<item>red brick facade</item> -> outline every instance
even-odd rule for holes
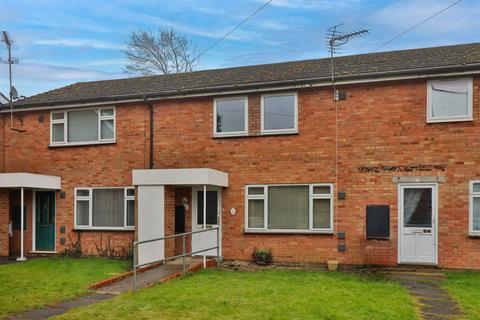
[[[335,109],[330,88],[298,89],[298,134],[260,136],[260,94],[249,94],[249,137],[213,138],[213,97],[169,100],[154,103],[154,168],[210,168],[228,172],[230,186],[222,190],[222,254],[227,259],[249,260],[255,247],[271,248],[275,261],[310,263],[324,263],[331,258],[347,264],[397,264],[398,185],[392,179],[398,176],[441,176],[446,181],[438,183],[438,263],[440,267],[463,268],[480,268],[480,238],[469,237],[469,180],[480,179],[480,139],[480,79],[474,80],[473,122],[426,124],[426,80],[399,81],[346,86],[341,89],[348,93],[348,100],[338,102],[338,170],[336,178],[335,153]],[[57,251],[61,252],[66,247],[60,244],[60,238],[65,238],[67,247],[76,235],[73,231],[73,188],[81,186],[130,186],[132,169],[146,169],[149,163],[149,122],[147,104],[117,105],[117,128],[116,145],[65,147],[49,147],[49,111],[30,112],[21,114],[25,133],[11,132],[5,122],[5,172],[29,172],[61,176],[65,199],[57,193]],[[245,184],[284,184],[288,183],[333,183],[335,192],[344,191],[347,199],[335,201],[334,232],[345,232],[346,240],[339,240],[336,234],[248,234],[244,232],[245,210]],[[386,240],[366,240],[365,206],[371,204],[390,205],[390,238]],[[186,214],[186,231],[191,231],[191,189],[187,187],[166,187],[165,234],[174,233],[174,210],[184,197],[190,202]],[[101,232],[89,231],[82,234],[82,246],[93,254],[101,238],[109,237],[116,248],[127,247],[133,238],[133,232]],[[179,253],[180,242],[166,243],[166,254]],[[365,170],[361,168],[390,166],[396,170]],[[346,252],[337,252],[338,243],[346,243]],[[60,226],[66,226],[66,234],[60,234]],[[236,209],[236,215],[229,214],[231,207]]]

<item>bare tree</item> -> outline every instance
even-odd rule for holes
[[[167,74],[189,72],[194,70],[197,64],[195,59],[196,53],[196,47],[184,36],[176,32],[171,28],[160,28],[157,34],[144,30],[135,31],[131,33],[127,44],[128,48],[124,52],[128,61],[124,69],[126,73],[133,75],[139,74],[144,75]]]

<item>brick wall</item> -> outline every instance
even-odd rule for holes
[[[276,261],[309,262],[325,262],[329,259],[336,259],[343,263],[356,264],[383,264],[392,265],[397,263],[397,186],[391,179],[395,176],[443,176],[447,181],[439,185],[439,266],[480,268],[480,239],[468,238],[468,180],[480,178],[478,166],[480,155],[478,137],[480,133],[478,88],[479,80],[475,79],[474,122],[433,124],[426,124],[426,80],[370,84],[344,87],[348,94],[348,99],[338,103],[339,165],[337,191],[346,191],[346,199],[336,201],[335,230],[346,232],[346,252],[337,252],[338,239],[333,235],[304,235],[244,234],[244,187],[248,184],[335,182],[335,108],[332,102],[330,89],[304,89],[299,92],[299,133],[294,135],[258,137],[260,126],[260,95],[249,95],[249,137],[235,138],[212,138],[212,98],[164,101],[157,103],[155,109],[155,131],[155,163],[157,168],[181,168],[206,167],[229,172],[229,187],[222,191],[223,211],[223,256],[228,259],[249,259],[254,248],[261,247],[271,248]],[[365,240],[365,207],[369,204],[389,204],[391,211],[390,227],[391,235],[388,240]],[[446,169],[421,169],[427,171],[413,171],[365,173],[359,171],[359,167],[376,165],[389,166],[430,165],[446,165]],[[233,216],[229,214],[230,208],[237,208],[237,214]]]
[[[7,256],[9,255],[9,234],[8,230],[9,220],[9,191],[4,189],[0,189],[0,257]]]
[[[26,172],[58,176],[62,178],[62,189],[65,193],[65,198],[61,198],[56,192],[56,246],[58,252],[62,252],[66,248],[70,247],[77,238],[78,233],[73,231],[74,223],[74,187],[123,187],[131,185],[132,169],[143,169],[148,167],[148,110],[145,105],[123,105],[117,107],[116,130],[117,140],[115,144],[92,146],[70,147],[49,147],[50,136],[49,111],[41,111],[22,113],[22,121],[16,120],[15,126],[27,131],[22,133],[9,130],[9,122],[4,121],[0,132],[5,132],[5,151],[8,156],[5,162],[5,172]],[[105,247],[108,243],[118,251],[127,250],[130,246],[134,236],[133,232],[105,232],[87,231],[82,233],[82,246],[88,253],[96,253],[100,247]],[[64,226],[67,232],[61,233],[60,228]],[[65,245],[61,245],[61,238],[65,239]],[[0,117],[7,120],[7,114]]]
[[[244,198],[245,184],[309,183],[335,183],[335,109],[329,88],[311,88],[298,91],[299,134],[260,137],[260,94],[249,95],[249,124],[250,136],[238,138],[212,138],[213,97],[163,101],[155,104],[154,159],[156,168],[212,168],[229,173],[229,187],[222,190],[223,256],[228,259],[249,259],[255,247],[271,247],[275,261],[325,263],[329,258],[352,264],[397,264],[397,184],[392,181],[393,176],[444,176],[445,182],[439,184],[438,222],[439,230],[439,265],[443,267],[480,268],[480,239],[468,237],[468,181],[480,178],[480,131],[479,80],[474,80],[474,122],[426,124],[426,80],[420,80],[344,86],[349,98],[338,103],[339,169],[335,191],[344,191],[347,199],[336,201],[334,220],[335,230],[346,232],[346,252],[337,252],[337,235],[263,234],[247,234],[243,232],[245,217]],[[10,132],[4,122],[6,160],[5,172],[24,171],[61,176],[65,199],[60,199],[57,192],[57,248],[61,251],[64,247],[58,243],[60,237],[73,238],[73,188],[80,186],[126,186],[131,184],[131,169],[148,168],[148,108],[142,104],[117,107],[117,141],[115,145],[48,148],[49,134],[49,112],[31,112],[23,116],[24,133]],[[365,207],[369,204],[390,204],[390,239],[382,240],[365,240]],[[116,246],[128,246],[134,233],[120,232],[83,232],[84,247],[94,250],[99,241],[109,236]],[[166,189],[166,234],[173,233],[174,207],[182,192],[172,187]],[[423,171],[397,171],[363,172],[358,168],[373,166],[407,166],[411,165],[440,165],[441,169],[432,167]],[[60,226],[67,226],[65,236],[59,233]],[[175,251],[173,245],[167,248],[168,255]],[[236,215],[230,215],[230,208],[236,208]],[[189,210],[187,223],[192,222]],[[44,122],[38,121],[43,114]]]

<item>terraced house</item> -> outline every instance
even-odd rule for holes
[[[2,107],[0,121],[0,254],[19,256],[37,253],[60,253],[78,249],[90,254],[128,255],[135,237],[142,240],[219,226],[205,235],[194,235],[186,240],[189,252],[219,246],[222,258],[249,260],[255,248],[270,248],[276,262],[324,263],[332,259],[344,264],[422,264],[452,268],[480,268],[480,43],[450,46],[338,57],[335,62],[337,89],[334,100],[330,74],[330,59],[321,59],[203,71],[180,74],[78,83],[17,101],[11,111],[9,106]],[[183,249],[180,241],[151,242],[140,249],[139,261],[146,262],[173,255]]]

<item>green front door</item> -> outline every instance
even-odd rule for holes
[[[55,251],[55,192],[43,192],[36,191],[36,212],[35,245],[35,249],[38,251]]]

